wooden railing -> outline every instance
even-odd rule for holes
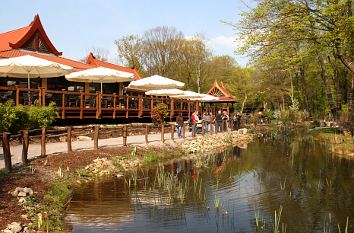
[[[32,89],[16,87],[0,87],[0,102],[4,102],[9,99],[13,99],[16,105],[32,105],[36,103],[47,106],[49,103],[54,102],[59,111],[59,118],[63,119],[72,118],[77,118],[81,119],[90,118],[94,118],[98,119],[103,118],[112,118],[110,119],[135,117],[139,118],[146,117],[151,117],[152,110],[154,106],[159,103],[167,103],[170,119],[182,113],[183,116],[189,116],[199,106],[197,102],[188,100],[178,99],[174,99],[166,97],[157,97],[141,95],[137,95],[133,96],[129,95],[107,94],[102,94],[98,92],[94,93],[87,93],[82,91],[78,92],[63,90],[48,90],[44,88]]]
[[[47,143],[62,142],[66,142],[67,150],[53,151],[52,149],[52,153],[56,153],[71,152],[73,149],[72,142],[79,139],[81,137],[87,137],[87,140],[92,140],[93,142],[91,147],[86,149],[99,149],[99,139],[117,138],[117,146],[121,145],[126,147],[129,143],[129,137],[136,135],[144,136],[145,143],[149,143],[149,135],[154,133],[156,134],[161,133],[160,141],[164,143],[166,139],[166,133],[170,133],[172,141],[177,138],[177,128],[174,121],[163,125],[133,123],[129,124],[111,125],[74,126],[59,127],[30,130],[24,130],[16,135],[5,132],[0,134],[0,138],[2,142],[3,151],[5,163],[5,169],[10,170],[12,169],[10,141],[17,141],[22,144],[22,163],[25,164],[28,162],[28,149],[31,144],[40,144],[41,149],[40,156],[43,157],[47,156]],[[235,130],[233,119],[228,121],[223,121],[221,125],[216,122],[206,122],[202,121],[201,124],[192,124],[184,123],[182,129],[182,139],[186,138],[186,130],[191,132],[191,137],[196,137],[197,132],[203,136],[207,133],[205,129],[206,124],[209,125],[208,134],[214,134],[226,131],[231,131]],[[122,140],[120,144],[118,140]]]

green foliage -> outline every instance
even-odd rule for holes
[[[153,109],[152,114],[152,118],[154,122],[161,124],[165,122],[164,119],[168,117],[168,107],[167,105],[163,103],[158,103]]]
[[[28,127],[28,120],[27,107],[21,106],[23,105],[15,106],[13,101],[12,100],[8,100],[8,101],[4,103],[0,103],[0,116],[2,116],[2,118],[0,122],[0,131],[5,131],[16,132],[19,130],[24,129]]]
[[[71,183],[74,181],[71,179],[59,180],[54,180],[48,193],[42,198],[35,196],[28,198],[25,207],[29,218],[35,224],[31,226],[31,228],[45,230],[48,232],[62,232],[64,227],[63,223],[63,219],[64,215],[63,209],[67,201],[71,194]]]
[[[52,124],[54,120],[54,116],[57,115],[55,104],[53,102],[48,105],[50,106],[41,106],[37,105],[33,106],[30,107],[28,112],[29,116],[29,120],[30,124],[29,128],[35,129],[36,128],[45,128]]]
[[[153,163],[158,161],[159,155],[155,152],[151,152],[147,153],[145,156],[144,154],[143,161],[146,164]]]
[[[2,120],[0,122],[0,131],[8,131],[14,133],[18,132],[19,130],[28,129],[34,129],[38,128],[47,127],[54,122],[54,117],[57,113],[54,103],[50,103],[49,106],[43,106],[35,105],[30,107],[21,105],[16,106],[12,100],[8,100],[8,101],[4,103],[0,103],[0,116],[2,116]]]

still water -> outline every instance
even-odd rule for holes
[[[161,167],[136,171],[125,178],[119,178],[90,183],[84,189],[76,191],[67,211],[66,220],[69,229],[73,232],[194,232],[262,232],[330,232],[345,232],[346,223],[348,218],[348,232],[354,232],[354,161],[332,155],[322,146],[313,141],[311,137],[295,136],[290,138],[270,139],[264,138],[248,145],[247,149],[234,148],[212,156],[205,162],[206,168],[194,169],[190,161],[182,161]]]

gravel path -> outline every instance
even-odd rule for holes
[[[46,143],[46,151],[47,155],[59,153],[63,153],[67,152],[67,142],[57,142],[53,143]],[[101,139],[99,141],[99,147],[118,147],[123,146],[123,140],[121,136],[117,138]],[[93,149],[93,140],[87,140],[83,141],[72,141],[72,150],[86,150]],[[21,164],[22,149],[22,145],[17,145],[15,146],[11,146],[12,164]],[[145,135],[133,135],[127,137],[127,145],[145,145]],[[28,157],[29,159],[40,156],[41,150],[40,142],[35,144],[30,144],[28,150]],[[161,139],[161,134],[149,134],[148,141],[149,139],[149,144],[158,144]],[[4,161],[3,150],[0,146],[0,169],[5,168]],[[170,133],[165,133],[165,143],[172,142]],[[191,138],[192,134],[190,132],[186,132],[186,138]],[[182,140],[177,138],[177,132],[174,136],[177,142]]]

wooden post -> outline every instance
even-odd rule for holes
[[[42,128],[41,143],[41,157],[45,157],[46,155],[46,128]]]
[[[93,137],[94,141],[94,149],[98,149],[98,145],[99,131],[99,127],[100,126],[96,125],[94,127],[94,133]]]
[[[164,134],[165,132],[164,127],[164,123],[161,123],[161,142],[164,143]]]
[[[113,93],[113,119],[116,119],[116,93]]]
[[[192,125],[192,137],[195,137],[196,135],[196,122],[194,121]]]
[[[44,103],[46,103],[45,99],[46,93],[46,88],[41,88],[42,94],[41,93],[42,99],[41,105],[42,104],[43,106],[47,105]]]
[[[123,128],[123,146],[127,146],[127,125],[124,125]]]
[[[101,115],[101,101],[102,103],[101,99],[101,96],[99,92],[96,92],[96,119],[99,119]]]
[[[204,137],[205,133],[205,122],[206,121],[202,120],[202,134]]]
[[[16,88],[16,105],[17,107],[20,103],[20,90],[17,86]]]
[[[138,98],[138,118],[141,118],[142,117],[143,109],[143,102],[142,95],[139,95]]]
[[[67,151],[70,152],[72,151],[72,128],[73,127],[69,126],[67,128]]]
[[[171,139],[174,140],[175,124],[172,124],[171,127]]]
[[[219,129],[218,127],[218,123],[215,119],[214,127],[215,126],[214,128],[215,134],[218,133]]]
[[[234,122],[232,118],[231,117],[230,124],[230,130],[233,131],[234,127]]]
[[[212,118],[214,117],[210,117],[209,128],[210,128],[209,131],[211,135],[213,132],[213,127],[214,129],[213,124],[213,119]],[[215,132],[215,129],[214,130]]]
[[[147,123],[145,126],[145,142],[147,145],[148,141],[149,127],[149,126]]]
[[[65,94],[63,91],[62,98],[62,117],[61,115],[62,119],[65,119]]]
[[[40,86],[38,89],[38,105],[41,106],[42,104],[42,92]]]
[[[223,120],[220,122],[222,122],[221,127],[221,132],[224,132],[224,123],[227,121]]]
[[[125,107],[126,111],[126,118],[130,117],[129,116],[129,95],[126,95],[126,107],[125,105],[126,109]]]
[[[186,130],[185,127],[186,129],[184,122],[183,124],[182,131],[182,136],[184,140],[185,138],[186,134]]]
[[[83,102],[83,93],[80,89],[80,119],[83,119],[83,107],[84,109]]]
[[[174,104],[174,98],[170,98],[170,106],[171,104],[170,111],[170,117],[171,121],[174,116],[174,107],[175,109]]]
[[[22,154],[22,162],[23,164],[27,164],[28,160],[28,155],[29,139],[29,134],[28,130],[23,130],[22,133],[22,143],[23,147]]]
[[[10,133],[6,132],[3,132],[2,137],[2,143],[4,156],[5,168],[7,171],[11,171],[12,170],[12,166],[11,155],[10,146],[9,137]]]

